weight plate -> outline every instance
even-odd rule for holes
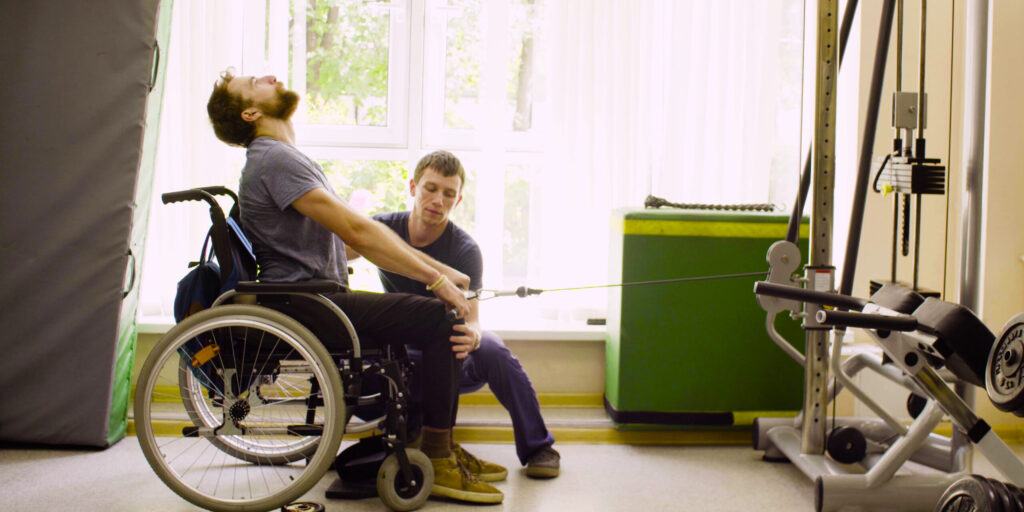
[[[944,493],[936,505],[935,512],[1004,512],[1001,499],[997,496],[996,491],[985,478],[977,475],[972,475],[961,479],[953,483]]]
[[[1016,502],[1013,498],[1010,491],[1004,483],[998,480],[989,478],[989,483],[995,490],[1002,504],[1002,508],[1004,512],[1016,512]]]
[[[985,375],[986,391],[995,406],[1002,411],[1011,412],[1019,416],[1024,416],[1024,366],[1022,362],[1024,358],[1024,314],[1019,314],[1008,322],[1001,331],[989,354]]]
[[[1015,504],[1015,507],[1006,512],[1024,512],[1024,493],[1017,487],[1011,483],[1005,482],[1004,483],[1010,493],[1011,499]]]
[[[285,505],[281,509],[282,512],[324,512],[324,505],[314,502],[296,502]]]

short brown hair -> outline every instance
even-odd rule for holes
[[[223,71],[215,84],[207,105],[208,114],[217,138],[230,145],[246,147],[255,137],[256,128],[253,123],[245,121],[241,116],[242,112],[252,105],[252,101],[230,93],[227,88],[228,83],[235,77],[230,70]]]
[[[466,181],[466,174],[463,166],[457,157],[453,154],[444,150],[439,150],[428,154],[421,158],[415,169],[413,177],[414,182],[418,183],[427,168],[431,168],[445,176],[458,176],[460,179],[460,192]]]

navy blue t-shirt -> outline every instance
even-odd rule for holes
[[[482,288],[482,255],[478,245],[469,234],[457,226],[453,222],[449,222],[445,230],[439,238],[429,245],[416,248],[437,260],[469,276],[471,290],[478,290]],[[433,292],[427,291],[425,284],[407,277],[380,269],[379,273],[385,291],[410,293],[424,296],[433,297]],[[408,228],[409,211],[377,214],[372,217],[388,226],[408,243],[410,239]]]

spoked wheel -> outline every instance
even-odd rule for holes
[[[433,467],[428,457],[419,450],[405,449],[405,453],[409,459],[412,476],[411,482],[403,477],[396,454],[391,454],[385,459],[378,473],[377,482],[378,493],[385,505],[394,511],[405,512],[417,509],[423,505],[429,497],[433,484],[434,476]]]
[[[248,436],[225,436],[210,437],[211,444],[234,457],[257,464],[285,464],[308,458],[315,452],[319,438],[315,436],[295,436],[273,439]],[[258,414],[273,412],[282,417],[295,416],[293,423],[305,421],[297,417],[300,412],[296,406],[301,404],[303,399],[314,394],[311,388],[312,376],[306,365],[288,365],[286,360],[283,365],[288,373],[276,376],[266,375],[257,376],[250,391],[256,393],[252,401],[262,409]],[[185,410],[194,425],[212,428],[219,426],[223,421],[224,392],[211,390],[211,386],[204,386],[202,372],[193,372],[190,363],[180,357],[178,375],[179,388]],[[284,407],[291,400],[290,407]]]
[[[285,315],[259,306],[227,304],[192,315],[174,327],[155,346],[140,372],[134,407],[135,428],[143,453],[158,476],[175,492],[192,503],[211,510],[274,510],[295,500],[313,486],[329,468],[340,445],[346,422],[340,375],[327,351],[305,327]]]

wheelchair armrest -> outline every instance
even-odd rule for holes
[[[310,281],[288,282],[269,282],[241,281],[236,284],[235,289],[237,293],[251,294],[282,293],[312,293],[316,294],[333,293],[341,293],[349,291],[344,284],[338,282],[326,280],[308,280]]]

